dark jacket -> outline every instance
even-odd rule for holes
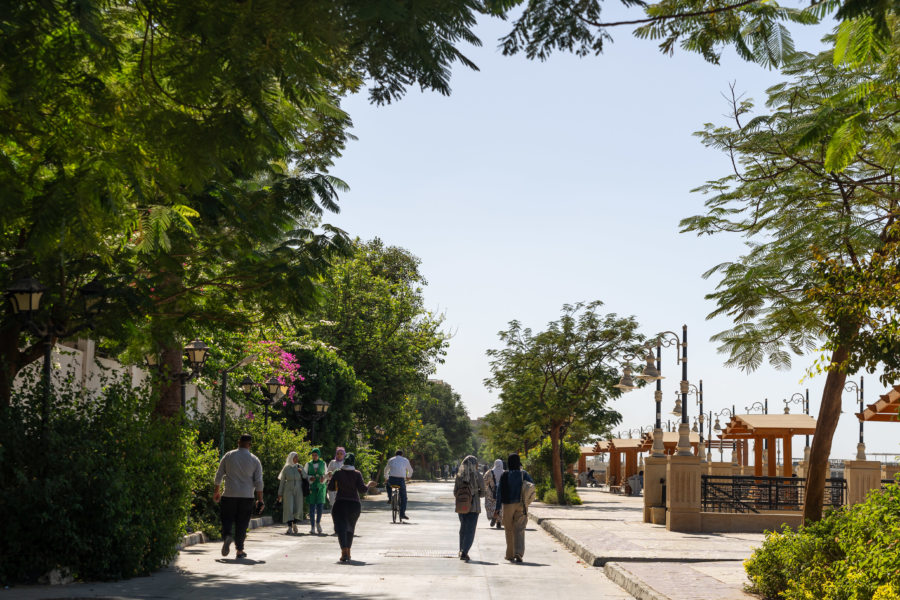
[[[342,500],[350,501],[360,503],[360,493],[365,493],[368,489],[363,480],[361,473],[357,470],[341,469],[334,473],[326,488],[330,491],[337,491],[335,502]]]
[[[517,469],[504,472],[501,476],[499,483],[496,488],[496,498],[502,504],[511,504],[520,502],[523,479],[533,483],[531,476],[526,471]]]

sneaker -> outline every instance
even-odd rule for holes
[[[317,523],[316,526],[317,532],[318,534],[322,534],[322,528],[320,523]]]
[[[402,520],[409,520],[409,517],[406,515],[401,515],[400,518]]]
[[[222,556],[228,556],[230,552],[230,547],[233,540],[232,536],[229,535],[224,538],[222,549],[221,552]]]
[[[467,553],[463,553],[460,558],[464,561],[467,562],[471,561],[470,560],[470,558],[468,554]]]
[[[244,550],[239,550],[238,552],[237,550],[236,558],[239,559],[243,559],[247,558],[247,554]]]
[[[513,560],[517,563],[522,563],[523,561],[521,556],[516,555]]]
[[[317,533],[316,532],[315,529],[315,525],[313,524],[311,524],[310,532],[308,533],[313,534]]]

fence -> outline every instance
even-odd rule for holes
[[[758,513],[762,511],[801,511],[805,500],[805,479],[793,477],[743,476],[728,476],[702,475],[701,480],[701,492],[702,512]],[[841,478],[826,479],[825,498],[824,505],[828,507],[839,507],[845,505],[847,493],[846,480]]]

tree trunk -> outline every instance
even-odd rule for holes
[[[183,369],[182,349],[176,345],[173,347],[162,348],[159,361],[161,375],[160,380],[160,396],[156,409],[156,413],[167,418],[177,415],[181,409],[181,390],[180,375]]]
[[[560,447],[561,443],[560,436],[560,425],[557,424],[552,426],[550,431],[551,441],[552,464],[551,468],[552,480],[557,493],[558,502],[561,506],[566,504],[565,489],[565,483],[562,474],[562,462],[560,458]]]
[[[842,395],[846,379],[846,373],[841,370],[828,371],[815,431],[811,446],[806,485],[806,500],[804,506],[804,522],[819,521],[822,517],[826,479],[828,475],[828,464],[833,437],[841,412]],[[844,345],[839,345],[830,358],[833,365],[842,363],[848,358],[848,348]]]

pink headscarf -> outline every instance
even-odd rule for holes
[[[338,461],[343,459],[338,459],[338,454],[342,451],[346,457],[346,452],[345,448],[341,447],[337,447],[335,451],[335,455],[334,460]]]

